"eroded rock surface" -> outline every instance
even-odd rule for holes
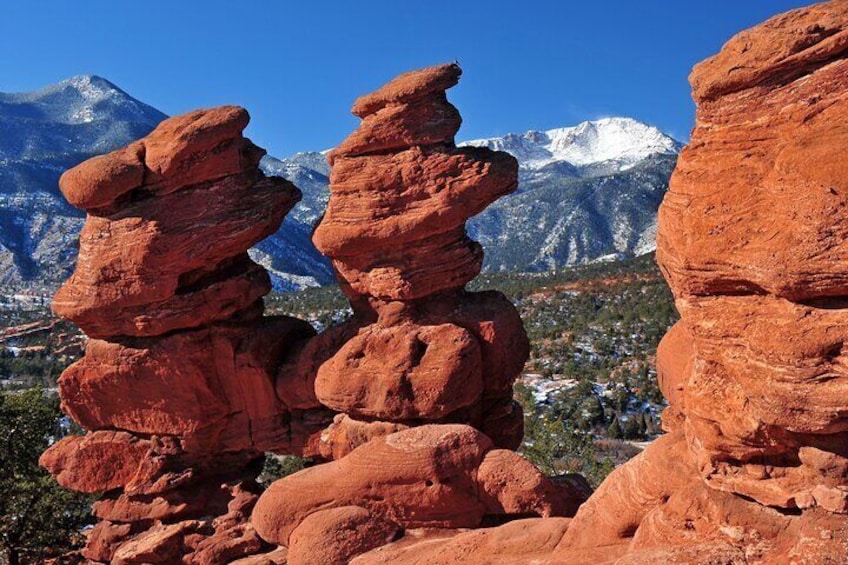
[[[331,153],[331,199],[312,240],[332,260],[341,286],[355,311],[352,319],[300,344],[277,379],[277,393],[285,405],[305,406],[302,391],[312,386],[318,402],[340,413],[320,437],[319,452],[333,462],[312,467],[274,483],[259,499],[251,521],[265,541],[289,547],[289,555],[300,560],[307,546],[329,563],[341,562],[393,541],[386,536],[412,528],[478,528],[487,520],[501,522],[526,516],[571,516],[587,495],[582,489],[548,479],[512,450],[519,446],[523,433],[523,413],[512,397],[512,386],[529,354],[529,344],[516,308],[499,292],[470,293],[463,287],[481,271],[483,249],[466,235],[465,221],[517,187],[517,161],[506,153],[454,146],[454,136],[460,124],[459,112],[447,101],[445,90],[457,83],[461,72],[457,65],[442,65],[404,74],[354,104],[354,113],[363,119],[359,129]],[[330,544],[305,539],[325,534],[334,540],[340,524],[347,524],[351,539]],[[393,528],[362,529],[367,525],[391,524]]]
[[[457,65],[442,65],[404,74],[354,103],[354,113],[363,119],[359,129],[331,153],[331,199],[313,238],[317,248],[332,258],[341,283],[360,318],[358,334],[348,333],[333,355],[315,371],[315,389],[320,402],[355,419],[403,425],[443,422],[466,423],[481,429],[487,419],[510,417],[520,426],[520,411],[503,409],[512,405],[511,388],[528,354],[528,342],[516,309],[498,293],[467,293],[463,286],[479,272],[483,250],[466,236],[465,222],[498,198],[513,191],[517,185],[517,161],[506,153],[476,148],[455,148],[454,136],[461,122],[457,110],[447,101],[445,90],[458,82],[461,71]],[[514,449],[518,429],[497,440]]]
[[[660,344],[657,363],[661,388],[669,402],[662,423],[668,433],[612,473],[591,497],[580,480],[551,481],[512,451],[522,440],[522,415],[510,392],[529,351],[518,311],[498,292],[470,293],[463,287],[479,272],[483,250],[465,234],[464,221],[516,187],[517,165],[503,153],[453,146],[461,118],[444,94],[461,76],[456,64],[408,72],[354,103],[362,125],[330,155],[332,198],[313,240],[332,260],[355,315],[318,336],[296,319],[263,317],[259,300],[268,289],[267,275],[244,254],[247,248],[275,228],[297,198],[296,189],[255,170],[261,151],[241,136],[248,115],[231,106],[168,120],[147,139],[82,165],[62,177],[65,196],[89,212],[77,272],[58,294],[55,308],[90,333],[88,354],[61,377],[64,408],[92,432],[56,443],[41,460],[64,486],[88,492],[104,491],[83,556],[96,563],[357,563],[639,564],[643,563],[812,564],[839,562],[848,554],[848,382],[845,370],[846,317],[845,212],[848,176],[842,150],[848,143],[848,2],[839,0],[784,14],[733,38],[718,55],[697,66],[691,76],[698,122],[659,214],[658,257],[682,317]],[[265,449],[331,459],[282,479],[261,494],[254,480]]]
[[[473,531],[437,529],[409,530],[402,539],[359,555],[352,563],[539,563],[556,564],[729,563],[761,564],[838,562],[848,556],[848,411],[844,365],[846,286],[844,197],[848,192],[848,169],[840,153],[848,141],[848,2],[834,1],[780,15],[733,38],[718,55],[697,66],[691,77],[697,108],[697,124],[688,147],[683,152],[660,214],[657,257],[675,296],[681,318],[659,347],[657,364],[661,387],[670,404],[662,422],[668,433],[610,475],[570,519],[539,518]],[[476,471],[489,505],[512,506],[516,500],[505,489],[492,496],[488,485],[508,486],[516,479],[499,476],[503,470],[524,465],[506,452],[491,450]],[[367,292],[381,299],[378,308],[398,298],[385,296],[383,282],[404,272],[385,270],[369,276],[356,262],[351,271],[350,293]],[[410,309],[396,307],[382,319],[407,319]],[[531,473],[523,475],[518,500],[533,488]],[[464,270],[472,261],[456,261]]]
[[[670,404],[663,417],[668,434],[610,475],[577,513],[559,545],[557,557],[601,547],[618,547],[615,563],[676,562],[747,563],[825,563],[848,556],[848,516],[843,503],[848,486],[848,380],[844,370],[846,267],[845,197],[848,193],[848,162],[837,155],[848,141],[848,2],[835,1],[789,12],[733,37],[718,55],[696,66],[690,78],[697,107],[697,122],[688,147],[682,152],[659,215],[658,260],[673,291],[681,318],[660,344],[657,361],[661,387]]]
[[[254,480],[261,468],[262,452],[302,453],[317,446],[311,437],[327,425],[330,414],[321,409],[314,418],[307,409],[319,407],[312,391],[300,393],[301,401],[290,408],[275,396],[276,374],[291,346],[315,334],[309,324],[289,317],[263,317],[261,299],[270,289],[268,274],[245,253],[250,246],[277,230],[285,214],[301,198],[298,189],[283,179],[263,177],[257,162],[264,153],[241,134],[249,119],[243,108],[221,107],[168,119],[145,138],[121,150],[89,160],[63,175],[60,188],[70,202],[88,211],[75,272],[58,293],[53,303],[54,311],[79,325],[90,337],[84,357],[65,371],[58,382],[63,409],[89,432],[85,437],[67,437],[46,451],[40,461],[65,486],[79,491],[105,493],[93,508],[100,521],[90,534],[83,556],[92,562],[221,564],[270,549],[247,521],[260,489]]]

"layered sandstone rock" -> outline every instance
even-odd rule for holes
[[[360,446],[336,461],[307,469],[274,483],[261,497],[253,513],[252,523],[263,538],[281,545],[289,545],[304,521],[316,511],[349,506],[362,506],[374,516],[404,528],[470,528],[479,526],[485,516],[519,515],[558,516],[572,514],[583,499],[582,493],[567,485],[557,485],[545,477],[528,462],[512,451],[495,449],[487,436],[470,426],[442,424],[421,426],[375,439]]]
[[[848,3],[838,0],[787,13],[734,37],[718,55],[696,67],[691,77],[697,108],[697,127],[681,156],[659,216],[658,259],[674,293],[681,318],[660,344],[657,361],[660,385],[670,404],[663,417],[666,434],[632,460],[614,471],[567,524],[540,519],[472,532],[423,531],[357,557],[353,563],[511,563],[588,564],[697,563],[818,564],[844,561],[848,551],[848,381],[845,371],[846,219],[844,199],[848,193],[848,165],[840,153],[848,141]],[[546,539],[531,542],[528,531]]]
[[[823,563],[844,560],[848,551],[848,376],[845,371],[846,261],[848,162],[840,155],[848,137],[848,2],[836,1],[790,12],[734,37],[718,55],[697,66],[690,77],[697,106],[697,123],[688,147],[682,152],[659,215],[658,260],[672,289],[682,318],[660,343],[658,365],[661,387],[670,404],[663,423],[670,433],[612,474],[580,509],[560,542],[558,555],[565,557],[601,547],[620,547],[615,562]]]
[[[332,154],[332,198],[314,241],[331,258],[355,313],[351,320],[314,337],[306,324],[287,318],[263,318],[257,300],[267,291],[267,276],[244,255],[248,245],[276,226],[296,196],[295,189],[257,173],[258,150],[240,135],[247,115],[231,107],[170,120],[147,139],[70,171],[61,184],[67,197],[90,212],[77,272],[57,297],[56,309],[92,334],[86,358],[67,370],[60,384],[65,409],[93,432],[57,443],[41,460],[64,485],[83,491],[108,491],[93,509],[101,520],[90,534],[84,556],[95,562],[130,563],[514,563],[584,564],[699,563],[839,563],[848,553],[848,378],[845,373],[844,197],[848,192],[848,171],[839,151],[848,139],[848,5],[844,0],[793,11],[737,36],[692,74],[698,121],[660,212],[658,256],[682,316],[660,345],[657,364],[661,387],[670,404],[662,422],[668,433],[613,473],[589,499],[577,483],[550,481],[512,450],[521,439],[521,414],[511,399],[511,385],[526,358],[528,343],[515,308],[500,294],[464,291],[481,266],[482,251],[464,232],[467,218],[516,186],[516,162],[504,154],[453,146],[460,117],[444,96],[461,74],[454,64],[404,74],[353,106],[362,126]],[[279,480],[260,496],[254,480],[262,450],[316,454],[332,460]],[[200,224],[223,241],[218,246],[195,233]],[[339,412],[329,425],[326,407]]]
[[[331,153],[331,196],[326,212],[313,237],[317,247],[332,259],[345,292],[363,314],[356,335],[347,334],[330,359],[315,369],[315,391],[321,403],[348,416],[348,423],[355,420],[405,426],[431,422],[458,422],[484,428],[484,421],[498,419],[500,428],[513,428],[509,438],[498,433],[497,444],[514,449],[520,439],[521,410],[512,403],[511,387],[528,354],[528,342],[515,308],[498,293],[467,294],[463,286],[480,272],[483,250],[464,233],[466,220],[517,187],[517,162],[509,154],[476,148],[455,148],[454,135],[462,122],[456,109],[447,101],[445,90],[457,83],[461,72],[457,65],[442,65],[404,74],[354,104],[354,113],[363,119],[359,129]],[[329,452],[344,453],[330,444]]]
[[[788,509],[809,506],[816,486],[837,488],[848,479],[848,384],[842,350],[846,337],[846,240],[848,220],[843,201],[848,193],[848,163],[838,153],[848,139],[848,4],[832,2],[784,14],[736,37],[717,56],[697,66],[691,78],[698,107],[698,123],[688,148],[683,152],[660,214],[659,260],[675,294],[690,357],[671,378],[681,390],[670,394],[672,405],[686,417],[682,428],[693,449],[701,475],[712,487],[747,496],[763,504]]]
[[[354,103],[354,113],[363,119],[359,129],[331,153],[331,195],[325,215],[312,236],[317,247],[332,259],[340,284],[355,310],[353,319],[297,346],[277,380],[278,396],[288,406],[305,406],[302,390],[312,387],[319,403],[340,413],[320,437],[319,453],[335,461],[307,469],[273,484],[259,499],[251,521],[265,541],[289,547],[289,556],[300,563],[309,546],[322,563],[344,564],[356,555],[386,544],[407,528],[477,528],[487,520],[506,521],[517,517],[572,515],[586,494],[572,484],[552,482],[514,451],[523,435],[523,414],[512,398],[512,386],[528,356],[529,344],[516,308],[497,292],[468,293],[463,287],[481,271],[482,248],[466,236],[465,221],[517,187],[517,162],[509,154],[476,148],[456,148],[453,138],[462,121],[444,91],[457,83],[461,71],[457,65],[444,65],[407,73]],[[338,541],[317,542],[322,535]],[[341,527],[350,537],[342,541]]]
[[[245,253],[256,242],[277,230],[286,212],[301,198],[298,189],[282,179],[264,177],[257,166],[264,152],[241,135],[249,116],[241,107],[221,107],[166,120],[147,137],[121,150],[88,161],[64,174],[59,185],[70,202],[88,211],[76,271],[56,295],[54,311],[79,325],[91,337],[84,357],[66,370],[58,382],[64,410],[91,433],[59,441],[42,456],[41,462],[66,487],[85,492],[106,492],[93,509],[100,521],[90,534],[83,555],[92,562],[131,563],[225,563],[268,548],[247,521],[260,489],[255,481],[264,451],[299,452],[316,443],[309,438],[327,425],[326,417],[313,418],[306,409],[318,406],[314,399],[289,408],[278,400],[274,391],[277,372],[292,344],[315,334],[307,323],[288,317],[262,317],[261,297],[271,289],[268,274]]]

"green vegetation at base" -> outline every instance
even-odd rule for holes
[[[28,316],[26,323],[7,326],[0,325],[0,390],[24,390],[37,386],[42,386],[47,389],[55,389],[58,378],[66,367],[81,356],[83,347],[83,339],[81,331],[69,322],[56,319],[46,308],[39,312],[27,312]],[[0,319],[17,318],[4,312]]]
[[[61,487],[52,476],[38,466],[38,458],[51,442],[62,435],[61,416],[57,399],[46,396],[39,386],[23,392],[0,392],[0,494],[0,561],[13,565],[42,562],[45,558],[62,554],[76,547],[83,541],[81,531],[87,525],[92,523],[90,508],[92,497],[67,490]]]
[[[311,464],[310,460],[291,455],[280,455],[272,453],[266,453],[263,469],[257,480],[264,488],[269,487],[275,481],[304,469]]]
[[[349,316],[351,312],[348,302],[336,284],[321,287],[305,289],[299,292],[285,293],[273,293],[265,297],[266,315],[285,315],[300,318],[308,321],[320,331],[330,326],[341,322]]]
[[[57,380],[67,363],[58,359],[48,351],[43,350],[37,351],[22,351],[16,352],[0,346],[0,376],[9,376],[7,389],[26,390],[36,386],[55,387]]]
[[[590,433],[577,429],[573,425],[535,403],[530,388],[517,384],[516,395],[524,410],[525,418],[524,440],[519,452],[547,476],[553,476],[577,472],[585,477],[593,488],[596,488],[615,467],[615,461],[598,450]]]

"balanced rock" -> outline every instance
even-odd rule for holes
[[[548,515],[565,511],[562,492],[517,455],[512,455],[522,462],[510,461],[508,466],[498,470],[483,468],[482,479],[478,470],[493,446],[488,437],[470,426],[442,424],[420,426],[375,439],[357,448],[338,460],[306,469],[275,482],[261,496],[253,512],[252,522],[263,539],[281,545],[289,545],[291,535],[307,517],[317,511],[347,506],[361,506],[376,516],[405,528],[428,527],[449,528],[478,527],[486,514],[501,515],[506,513]],[[502,459],[496,452],[486,466],[495,465]]]
[[[362,118],[361,126],[331,154],[331,196],[324,216],[312,236],[317,248],[332,258],[341,286],[361,320],[313,339],[303,350],[319,354],[321,363],[304,364],[305,381],[314,383],[317,401],[354,419],[386,423],[368,428],[371,435],[378,429],[398,431],[388,424],[415,425],[425,423],[459,422],[484,427],[505,447],[515,448],[522,429],[521,413],[512,406],[512,386],[530,351],[518,312],[501,294],[465,292],[464,285],[478,274],[482,265],[482,248],[466,236],[465,222],[498,198],[513,191],[517,185],[517,162],[510,154],[478,148],[456,148],[453,138],[461,122],[457,110],[447,101],[445,90],[456,84],[462,71],[451,63],[404,74],[354,103],[354,114]],[[351,450],[350,437],[331,432],[325,438],[323,452],[341,454]],[[336,438],[342,443],[338,449],[329,444]],[[287,393],[278,385],[280,398]]]
[[[318,453],[318,437],[333,415],[307,399],[287,406],[277,398],[275,384],[290,348],[315,334],[309,323],[281,316],[263,318],[261,297],[271,289],[268,274],[246,254],[252,245],[277,230],[285,214],[300,198],[299,190],[285,180],[264,177],[257,165],[264,152],[241,135],[250,118],[242,107],[222,107],[168,119],[145,138],[121,150],[89,160],[64,174],[59,185],[70,202],[88,211],[75,272],[55,296],[54,311],[79,325],[90,336],[84,357],[69,367],[58,380],[63,409],[91,433],[63,439],[42,455],[41,462],[63,484],[76,490],[105,493],[94,506],[94,515],[102,521],[92,530],[83,554],[90,562],[223,564],[270,549],[248,522],[259,489],[256,482],[265,450],[306,455]]]
[[[353,113],[363,119],[358,129],[329,154],[331,193],[326,212],[312,236],[316,247],[331,258],[342,290],[350,300],[354,318],[298,345],[276,380],[277,395],[287,407],[323,405],[340,413],[320,436],[318,452],[332,461],[278,480],[260,497],[251,520],[258,533],[268,542],[289,547],[291,562],[347,563],[355,555],[388,543],[394,534],[412,528],[478,528],[486,519],[505,521],[529,515],[558,516],[573,514],[586,497],[583,491],[549,480],[519,455],[500,448],[517,449],[523,434],[523,413],[512,397],[512,387],[529,354],[529,343],[517,310],[500,292],[469,293],[463,287],[481,271],[483,248],[466,235],[465,221],[517,187],[517,160],[505,153],[477,148],[457,148],[453,140],[462,120],[444,91],[457,83],[461,70],[454,63],[407,73],[354,103]]]
[[[80,248],[76,271],[54,298],[53,311],[79,325],[90,337],[159,335],[177,329],[196,327],[228,318],[252,304],[271,289],[267,273],[247,257],[246,250],[278,229],[284,216],[300,198],[299,190],[281,178],[265,178],[256,166],[263,153],[240,135],[249,118],[243,108],[224,107],[167,119],[148,136],[124,150],[88,161],[64,174],[60,186],[69,200],[90,212],[80,237]],[[128,154],[141,160],[130,167]]]

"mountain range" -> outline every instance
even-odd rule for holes
[[[508,151],[520,161],[519,190],[500,200],[469,222],[469,234],[486,248],[485,269],[501,271],[548,270],[582,263],[641,254],[653,250],[657,209],[663,196],[681,144],[655,128],[635,120],[617,117],[584,122],[576,126],[468,141],[463,144]],[[53,288],[71,272],[76,254],[76,237],[85,215],[65,202],[58,190],[58,178],[64,171],[89,157],[119,148],[151,131],[167,115],[134,98],[103,78],[84,74],[35,92],[0,95],[0,288]],[[282,291],[324,284],[333,280],[331,265],[310,243],[311,228],[320,217],[328,199],[329,169],[323,152],[303,152],[283,159],[265,156],[260,164],[266,175],[283,176],[301,188],[304,198],[285,220],[280,230],[251,250],[252,257],[270,271],[276,289]]]

